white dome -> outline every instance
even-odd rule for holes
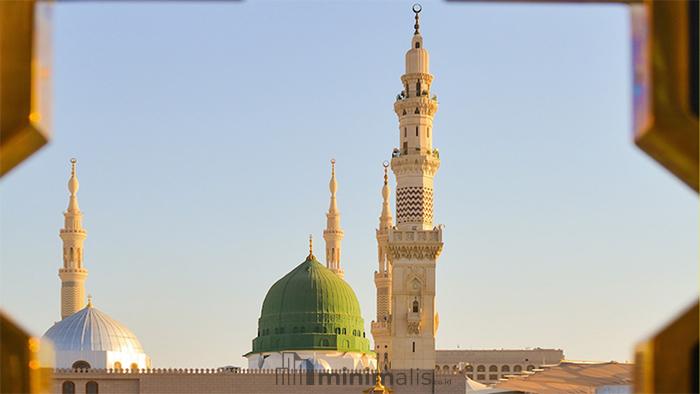
[[[142,345],[133,333],[125,326],[89,304],[88,306],[68,317],[56,323],[45,333],[44,337],[52,341],[57,352],[71,352],[100,351],[130,353],[144,353]]]

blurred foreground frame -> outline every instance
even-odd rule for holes
[[[612,3],[626,5],[630,8],[634,85],[633,93],[634,125],[632,132],[635,143],[646,153],[696,192],[699,186],[698,103],[699,80],[698,47],[698,0],[509,0],[514,3]],[[0,0],[0,178],[48,143],[51,137],[51,49],[51,7],[54,2],[49,0]],[[635,358],[635,393],[699,392],[698,375],[698,302],[637,347]],[[2,324],[2,376],[0,380],[0,392],[38,393],[47,391],[45,383],[50,377],[50,361],[41,361],[34,355],[40,345],[6,315],[0,313]],[[163,4],[179,3],[184,0],[158,0]],[[18,367],[12,371],[6,367],[13,363]],[[503,2],[499,0],[482,1],[482,3]],[[59,2],[90,1],[86,0],[64,0]],[[131,0],[132,5],[145,1]],[[220,0],[209,3],[233,1]]]
[[[50,20],[51,4],[47,2],[38,2],[27,0],[2,0],[0,4],[0,177],[5,174],[47,143],[50,139],[51,107],[51,25]]]

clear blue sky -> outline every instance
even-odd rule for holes
[[[49,145],[2,179],[1,305],[34,333],[41,334],[59,317],[61,246],[58,234],[68,199],[66,185],[71,157],[79,158],[80,202],[89,235],[85,245],[88,286],[97,306],[136,332],[156,366],[212,367],[244,364],[241,355],[249,351],[265,290],[305,257],[309,232],[320,242],[328,201],[329,159],[337,159],[346,277],[359,296],[368,331],[375,312],[372,273],[376,265],[374,230],[380,210],[381,164],[397,144],[398,132],[393,107],[412,33],[411,3],[273,3],[253,1],[244,3],[60,3],[54,8],[54,137]],[[445,224],[445,248],[438,265],[439,348],[558,347],[571,359],[629,360],[634,343],[650,333],[697,297],[698,259],[697,196],[631,143],[629,29],[627,10],[621,6],[423,3],[422,29],[440,104],[434,126],[434,144],[441,150],[442,166],[436,178],[436,221]]]

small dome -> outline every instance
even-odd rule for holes
[[[85,308],[58,322],[48,329],[44,336],[53,342],[54,348],[57,352],[66,351],[104,351],[130,353],[144,353],[141,343],[131,331],[125,326],[89,304]]]
[[[253,341],[253,353],[292,350],[330,350],[364,352],[369,352],[369,341],[366,337],[359,303],[353,289],[335,273],[318,262],[311,254],[307,259],[275,283],[268,292],[264,300],[258,326],[258,336]]]

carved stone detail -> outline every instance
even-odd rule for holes
[[[415,335],[419,335],[420,333],[421,326],[420,321],[409,321],[407,325],[407,328],[408,334]]]
[[[395,174],[398,176],[406,174],[432,176],[436,173],[440,165],[440,159],[434,155],[407,155],[392,158],[391,163],[391,167]]]
[[[442,250],[443,245],[441,241],[439,244],[427,245],[418,245],[414,244],[400,245],[394,244],[389,246],[389,251],[393,260],[396,260],[402,258],[423,260],[426,259],[430,259],[434,260],[438,258]]]

